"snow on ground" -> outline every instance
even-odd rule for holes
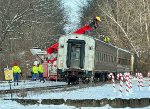
[[[24,97],[24,99],[64,99],[101,99],[106,98],[110,99],[119,98],[128,99],[133,98],[131,99],[138,98],[150,98],[150,92],[149,87],[148,78],[144,78],[143,85],[143,86],[145,86],[140,89],[137,85],[138,82],[136,78],[135,77],[132,81],[133,86],[132,90],[134,91],[131,93],[127,94],[125,90],[125,83],[123,87],[123,92],[121,96],[118,90],[119,90],[119,83],[116,84],[116,92],[113,92],[113,89],[112,84],[106,84],[101,86],[89,87],[75,90],[65,91],[58,90],[54,91],[38,92],[34,93],[28,92],[27,97]],[[7,109],[17,109],[15,108],[24,109],[30,109],[36,107],[34,108],[40,109],[44,108],[45,109],[75,109],[77,108],[73,106],[59,105],[30,105],[24,106],[14,101],[6,100],[2,100],[6,98],[10,99],[10,94],[6,94],[8,95],[0,95],[0,109],[5,109],[7,106]],[[35,82],[31,82],[31,84],[29,81],[20,83],[20,85],[22,84],[23,85],[22,87],[28,86],[33,87],[37,86],[35,85],[43,86],[55,84],[62,84],[59,82],[54,82],[48,81],[45,83]],[[107,105],[103,107],[83,107],[79,109],[109,109],[114,109]],[[0,89],[1,91],[4,87],[3,83],[0,83]],[[18,97],[17,94],[13,94],[13,98],[20,98],[22,97]],[[5,87],[5,89],[9,88],[8,82],[7,84],[6,82],[5,85],[8,84]],[[149,107],[141,108],[144,109],[149,109],[150,107],[149,105]],[[16,86],[12,86],[15,87],[21,88],[21,86]],[[127,109],[131,109],[129,108],[124,108]],[[139,109],[138,107],[137,109]]]
[[[128,93],[124,90],[126,90],[125,84],[124,82],[123,88],[123,92],[124,93],[120,94],[119,89],[119,83],[116,84],[116,92],[113,92],[113,89],[112,84],[106,84],[101,86],[91,87],[84,88],[76,90],[68,91],[57,91],[51,92],[47,91],[47,92],[41,94],[41,90],[40,92],[32,93],[29,92],[25,98],[26,99],[43,99],[43,98],[47,99],[51,98],[52,99],[90,99],[101,99],[106,98],[110,99],[119,98],[127,99],[134,98],[150,98],[150,92],[148,84],[150,84],[147,82],[149,82],[147,78],[144,79],[143,87],[140,89],[137,85],[138,82],[137,79],[133,79],[132,84],[133,84],[132,93]],[[58,82],[50,82],[48,83],[40,83],[43,85],[49,84],[47,85],[56,84],[62,84]],[[16,94],[13,95],[14,98],[18,98],[19,97],[14,95]],[[32,86],[35,87],[35,84]],[[29,85],[29,82],[28,83]]]

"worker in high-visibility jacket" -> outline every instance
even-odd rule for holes
[[[15,81],[17,84],[18,85],[19,78],[20,72],[21,74],[21,70],[20,67],[16,64],[18,63],[14,63],[14,66],[12,68],[14,80],[14,87],[15,85]]]
[[[37,63],[34,63],[33,67],[32,68],[33,75],[32,76],[31,80],[33,81],[38,79],[38,68]]]
[[[104,40],[105,43],[109,43],[110,42],[110,38],[109,37],[105,37]]]
[[[94,27],[95,30],[98,26],[98,24],[101,20],[100,16],[95,16],[89,25],[90,27]]]
[[[42,60],[40,64],[39,62],[38,68],[40,83],[42,80],[44,84],[45,81],[43,75],[44,69],[43,68],[43,64],[42,66],[43,62]]]

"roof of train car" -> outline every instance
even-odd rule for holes
[[[83,34],[67,34],[69,35],[64,35],[60,37],[64,37],[77,36],[81,36],[81,35],[85,37],[88,37],[93,38],[93,39],[98,41],[102,43],[113,47],[119,50],[130,53],[130,51],[122,48],[120,48],[114,45],[111,44],[113,43],[106,43],[103,41],[99,39],[95,38],[94,38],[91,36]]]
[[[122,48],[120,48],[114,45],[111,44],[113,43],[106,43],[103,41],[99,39],[95,38],[94,39],[100,42],[113,47],[117,49],[125,52],[129,52],[130,54],[130,51]]]

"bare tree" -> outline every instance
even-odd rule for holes
[[[150,32],[150,1],[148,0],[95,0],[93,1],[92,1],[90,6],[84,9],[84,14],[82,14],[88,16],[93,15],[95,15],[92,13],[100,14],[100,15],[102,19],[100,26],[100,28],[96,31],[100,34],[103,34],[110,37],[113,43],[115,43],[115,45],[128,49],[138,54],[138,55],[141,59],[141,61],[147,65],[150,65],[148,64],[150,60],[148,54],[150,54],[149,52],[149,48],[150,48],[149,44],[150,38],[149,40],[150,35],[149,30]],[[147,56],[144,55],[146,54]]]
[[[13,32],[23,24],[24,22],[21,21],[22,19],[32,12],[33,9],[30,7],[30,3],[29,0],[25,2],[22,0],[1,0],[0,17],[1,15],[0,20],[0,45],[1,47],[5,39],[7,39],[9,37],[9,33]]]
[[[0,59],[1,57],[0,63],[1,67],[1,71],[3,71],[3,69],[7,64],[11,66],[13,61],[17,61],[19,65],[23,68],[23,72],[27,72],[28,69],[25,69],[30,66],[31,66],[34,59],[29,50],[33,47],[39,47],[43,48],[49,46],[58,38],[58,34],[63,34],[65,33],[63,29],[64,25],[64,17],[63,8],[58,0],[7,0],[0,0],[0,45],[3,49],[0,53]],[[56,33],[56,38],[55,36]]]

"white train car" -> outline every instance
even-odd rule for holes
[[[66,35],[68,36],[63,36],[59,38],[59,45],[57,58],[58,62],[58,69],[68,70],[73,69],[85,70],[89,71],[93,71],[94,67],[94,62],[95,46],[95,42],[93,38],[88,37],[84,35]],[[89,49],[91,49],[90,51],[89,53]]]
[[[84,35],[80,35],[72,34],[73,35],[68,35],[60,37],[59,39],[59,43],[57,59],[57,70],[60,75],[60,79],[68,77],[69,79],[69,84],[71,80],[78,80],[78,78],[81,78],[83,80],[88,80],[93,77],[95,78],[93,79],[98,79],[104,81],[107,79],[107,74],[111,72],[117,73],[118,72],[127,72],[132,71],[131,63],[133,63],[133,58],[131,61],[131,54],[130,52],[116,47],[112,45],[99,40],[95,39],[91,36]]]

